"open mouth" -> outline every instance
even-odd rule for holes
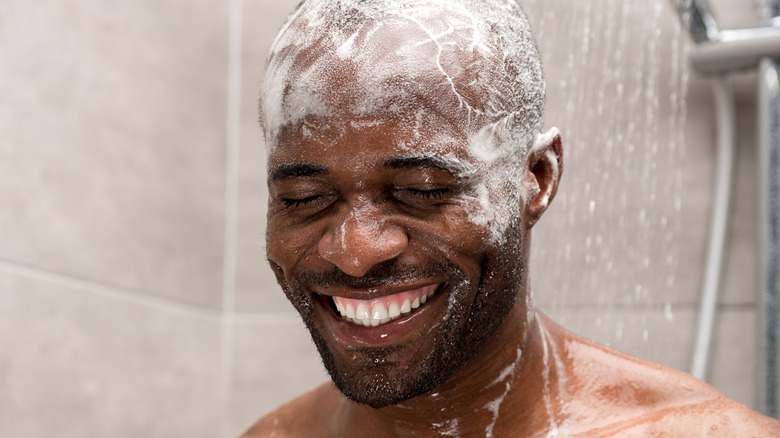
[[[440,283],[369,300],[350,299],[336,296],[331,297],[333,305],[339,315],[345,320],[354,324],[369,327],[374,327],[391,322],[415,312],[439,291],[443,288],[444,283]]]

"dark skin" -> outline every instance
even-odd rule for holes
[[[321,94],[330,113],[301,118],[282,127],[270,146],[269,171],[268,258],[282,288],[305,321],[338,387],[329,382],[268,414],[247,432],[245,437],[356,437],[507,436],[511,437],[578,436],[590,437],[625,436],[778,436],[780,424],[726,398],[708,385],[685,374],[618,353],[572,334],[534,309],[530,297],[527,273],[531,230],[555,196],[563,168],[563,147],[558,134],[541,137],[511,172],[483,163],[470,149],[469,138],[478,128],[496,120],[483,120],[440,102],[441,93],[410,94],[394,106],[424,109],[413,130],[407,118],[380,107],[370,114],[356,114],[351,109],[363,96],[343,93],[358,88],[356,68],[334,64]],[[366,327],[344,320],[333,307],[334,297],[352,300],[378,299],[431,286],[438,292],[414,313],[378,326]],[[477,195],[495,175],[518,182],[523,191],[506,210],[513,214],[500,240],[477,217],[486,206]],[[449,90],[434,73],[412,78],[408,82],[432,81],[414,89]],[[310,66],[324,48],[315,46],[301,52],[300,62]],[[474,66],[476,60],[452,58],[446,62]],[[466,88],[470,77],[455,78],[455,89]],[[464,177],[463,168],[478,170]],[[329,97],[329,88],[342,91]],[[362,50],[385,50],[380,46]]]

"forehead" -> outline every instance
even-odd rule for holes
[[[346,120],[308,120],[286,127],[278,137],[276,147],[269,153],[269,169],[292,163],[309,163],[321,165],[327,168],[339,168],[356,170],[380,167],[397,158],[435,158],[441,162],[449,163],[448,168],[464,171],[471,168],[474,160],[470,152],[468,139],[460,128],[451,124],[446,120],[433,113],[427,115],[427,124],[418,127],[394,118],[354,118]]]

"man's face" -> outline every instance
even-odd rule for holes
[[[488,48],[475,44],[473,23],[457,11],[443,13],[433,8],[423,21],[400,15],[393,23],[361,24],[351,37],[337,47],[315,37],[307,47],[294,38],[281,45],[267,77],[266,126],[270,126],[267,256],[285,293],[302,316],[334,382],[347,397],[378,408],[420,395],[439,386],[484,345],[513,307],[522,281],[524,224],[521,190],[522,168],[516,168],[501,127],[507,110],[501,96],[479,84],[498,84],[491,76],[502,74]],[[307,28],[304,17],[287,29]],[[431,29],[440,29],[441,39],[432,39]]]
[[[432,113],[424,133],[414,133],[392,119],[339,120],[335,128],[324,128],[313,137],[302,125],[285,131],[269,158],[269,190],[268,257],[286,294],[304,319],[335,383],[349,398],[377,407],[395,403],[434,389],[475,353],[511,310],[520,282],[520,233],[515,222],[503,244],[495,243],[487,229],[473,220],[480,175],[463,176],[463,170],[475,164],[467,151],[466,136],[458,130],[457,122]]]

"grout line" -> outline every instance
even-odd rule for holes
[[[299,314],[295,310],[289,311],[254,312],[239,312],[235,313],[233,322],[236,324],[251,325],[296,324],[294,323],[300,324],[303,328],[303,323]]]
[[[205,319],[214,322],[218,322],[221,314],[218,310],[200,306],[146,292],[124,288],[66,274],[5,260],[0,260],[0,271],[7,273],[37,280],[99,295],[113,300],[122,301],[146,307],[150,307],[168,312]]]
[[[239,182],[240,128],[241,93],[243,0],[230,0],[228,4],[228,51],[226,135],[225,224],[224,237],[222,314],[220,359],[221,427],[221,438],[228,438],[232,433],[231,415],[232,411],[232,377],[234,330],[233,323],[235,307],[237,217]]]

